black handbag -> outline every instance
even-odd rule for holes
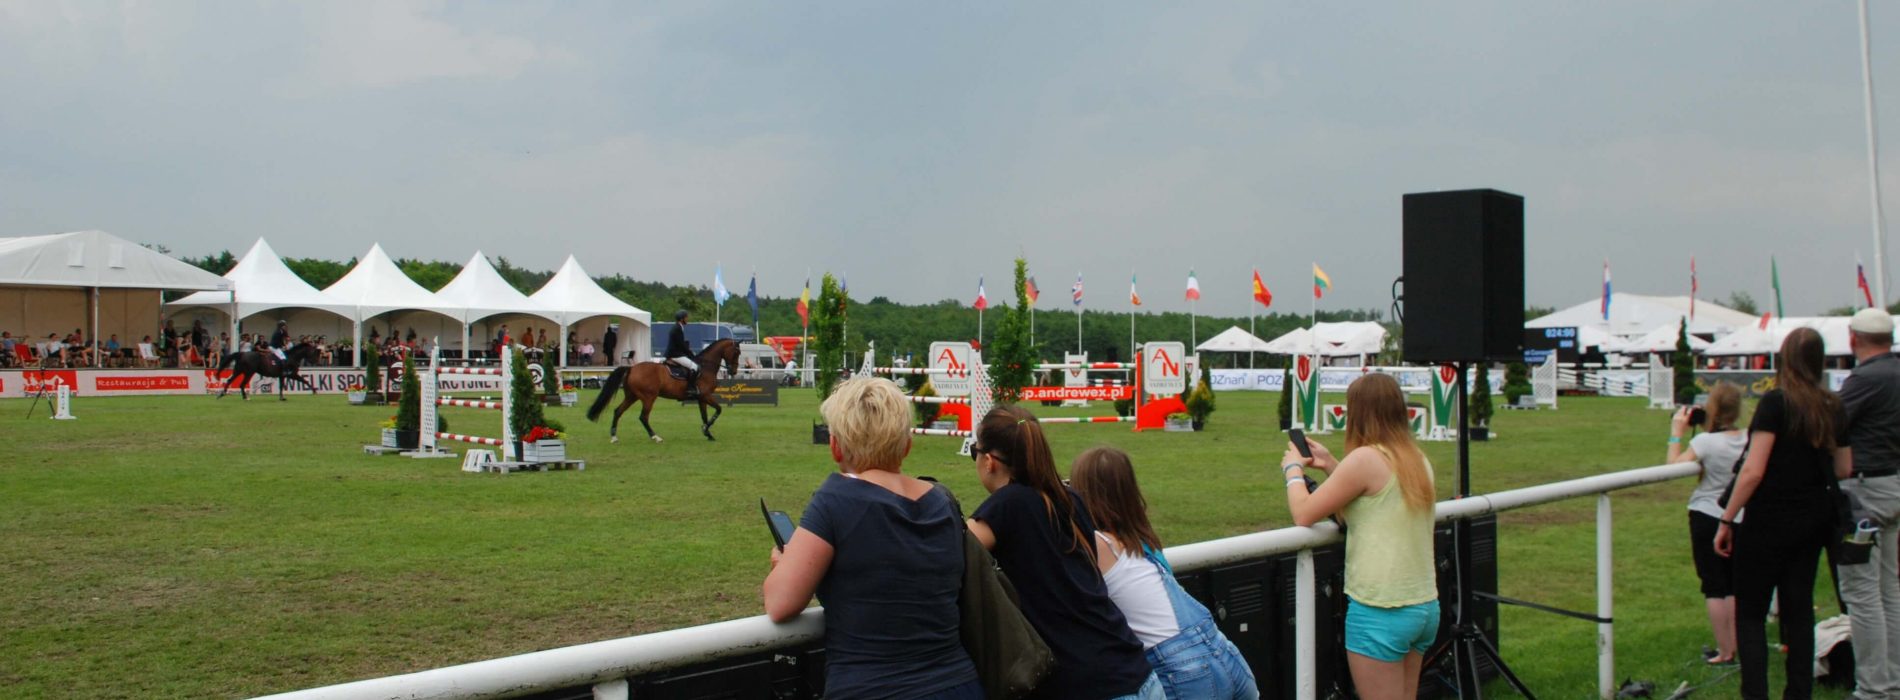
[[[1863,510],[1857,496],[1842,489],[1832,464],[1824,466],[1828,477],[1828,488],[1830,499],[1830,515],[1833,526],[1827,549],[1830,561],[1834,566],[1866,564],[1870,561],[1874,544],[1871,540],[1863,543],[1854,539]]]
[[[939,483],[933,487],[949,498],[963,534],[964,570],[959,601],[961,642],[975,666],[986,697],[1008,699],[1025,697],[1053,671],[1055,660],[1049,647],[1021,613],[1018,595],[989,552],[967,527],[960,504],[948,488]]]

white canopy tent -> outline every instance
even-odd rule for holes
[[[603,290],[570,255],[552,278],[529,298],[553,313],[552,319],[561,325],[561,355],[564,362],[569,353],[567,342],[568,330],[585,319],[602,316],[623,318],[633,322],[634,327],[618,335],[617,345],[625,348],[630,342],[637,358],[644,359],[650,352],[651,314],[624,302]],[[611,363],[618,363],[619,347],[603,348]]]
[[[431,311],[458,320],[453,307],[445,304],[432,293],[417,284],[401,271],[379,244],[375,244],[349,273],[324,290],[325,294],[348,307],[353,326],[352,365],[361,365],[362,327],[365,321],[387,312],[403,310]]]
[[[102,231],[89,230],[41,236],[0,238],[0,323],[19,325],[23,330],[34,323],[44,325],[57,315],[62,329],[67,315],[90,313],[91,338],[98,340],[103,290],[119,290],[109,301],[125,328],[155,328],[160,290],[216,291],[229,299],[230,281],[181,261]],[[149,325],[131,319],[153,319]],[[137,299],[123,290],[137,290]],[[103,361],[102,353],[95,353],[95,361]]]
[[[1374,355],[1382,350],[1387,330],[1379,324],[1371,322],[1323,322],[1314,324],[1312,329],[1295,329],[1267,343],[1265,352],[1287,355],[1315,354],[1329,357]]]
[[[235,340],[239,335],[239,325],[242,320],[261,313],[292,308],[321,310],[350,320],[353,308],[314,288],[288,267],[264,239],[259,238],[252,247],[224,277],[234,286],[231,293],[199,292],[166,304],[169,309],[180,310],[195,307],[213,307],[224,311],[230,316],[231,336]]]
[[[1194,347],[1197,352],[1207,351],[1220,352],[1271,352],[1267,342],[1233,325],[1228,329]]]
[[[1592,299],[1527,322],[1526,329],[1578,327],[1580,346],[1600,345],[1607,341],[1612,349],[1618,341],[1640,338],[1660,328],[1677,329],[1682,320],[1689,319],[1691,298],[1687,296],[1669,297],[1616,293],[1611,296],[1610,317],[1607,321],[1603,318],[1601,298]],[[1690,334],[1719,338],[1756,324],[1756,317],[1704,300],[1693,300],[1695,314],[1688,324]],[[1602,343],[1586,343],[1585,334],[1609,336]]]
[[[1626,341],[1609,341],[1604,350],[1629,355],[1641,355],[1676,352],[1680,327],[1662,326],[1640,337]],[[1692,352],[1700,352],[1711,346],[1710,342],[1692,334],[1687,337]]]
[[[461,324],[461,348],[466,358],[471,348],[470,325],[476,321],[501,314],[522,314],[536,316],[555,323],[561,323],[556,313],[517,290],[505,280],[481,252],[477,251],[457,276],[435,294],[439,302],[447,306]]]
[[[1715,356],[1770,355],[1779,352],[1781,343],[1794,329],[1803,327],[1815,329],[1822,337],[1826,355],[1841,357],[1852,355],[1849,339],[1850,333],[1849,324],[1851,317],[1789,317],[1771,320],[1766,329],[1753,325],[1716,341],[1702,354]]]

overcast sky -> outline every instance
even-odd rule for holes
[[[981,273],[993,298],[1006,295],[1011,258],[1022,252],[1049,295],[1041,307],[1068,309],[1067,288],[1081,270],[1090,308],[1125,309],[1128,276],[1138,274],[1147,308],[1178,311],[1189,267],[1199,272],[1205,313],[1247,313],[1250,267],[1259,266],[1281,311],[1306,310],[1312,260],[1335,281],[1322,307],[1385,307],[1399,261],[1402,193],[1491,186],[1527,197],[1528,301],[1558,307],[1596,298],[1606,256],[1620,292],[1686,294],[1690,255],[1697,256],[1704,299],[1741,289],[1768,296],[1770,254],[1778,257],[1790,315],[1852,303],[1854,255],[1873,261],[1856,8],[1854,2],[1330,3],[924,3],[731,3],[71,2],[0,0],[0,237],[97,228],[192,255],[245,248],[262,235],[283,255],[348,259],[380,241],[394,256],[465,260],[476,248],[533,268],[554,268],[571,252],[593,273],[707,285],[718,262],[734,289],[756,267],[764,294],[795,295],[808,270],[846,273],[857,298],[972,299]],[[1900,9],[1876,3],[1872,29],[1889,206],[1900,181]]]

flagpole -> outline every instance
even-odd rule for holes
[[[1257,310],[1250,308],[1250,321],[1249,334],[1257,339],[1257,332],[1255,326],[1255,321],[1257,317]],[[1255,369],[1255,350],[1250,342],[1249,353],[1249,369]]]
[[[1874,241],[1875,275],[1872,283],[1878,308],[1885,308],[1888,303],[1886,293],[1885,252],[1880,184],[1877,165],[1877,137],[1868,27],[1868,5],[1866,0],[1859,0],[1859,13],[1865,120],[1866,125],[1870,179],[1872,224]]]
[[[1191,302],[1191,346],[1198,345],[1197,326],[1197,315],[1198,299]]]

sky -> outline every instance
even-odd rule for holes
[[[981,275],[992,300],[1007,296],[1013,257],[1026,256],[1051,309],[1069,309],[1067,288],[1082,273],[1088,309],[1126,310],[1128,279],[1137,276],[1146,310],[1181,310],[1188,271],[1198,274],[1202,313],[1246,315],[1253,267],[1277,296],[1271,311],[1306,312],[1314,262],[1334,281],[1320,308],[1385,308],[1401,265],[1400,196],[1409,192],[1491,187],[1526,197],[1527,303],[1560,307],[1597,299],[1606,258],[1619,292],[1686,295],[1694,255],[1705,300],[1740,290],[1768,299],[1770,257],[1777,259],[1789,315],[1853,304],[1855,255],[1874,265],[1857,9],[1854,2],[1336,3],[1073,3],[187,2],[0,0],[0,237],[96,228],[189,255],[245,250],[262,235],[284,256],[350,259],[379,241],[393,256],[464,261],[477,249],[529,268],[554,269],[571,253],[593,274],[706,285],[719,265],[735,290],[756,270],[763,295],[795,296],[808,274],[845,274],[855,298],[973,301]],[[1874,2],[1871,28],[1886,205],[1899,207],[1900,8]]]

